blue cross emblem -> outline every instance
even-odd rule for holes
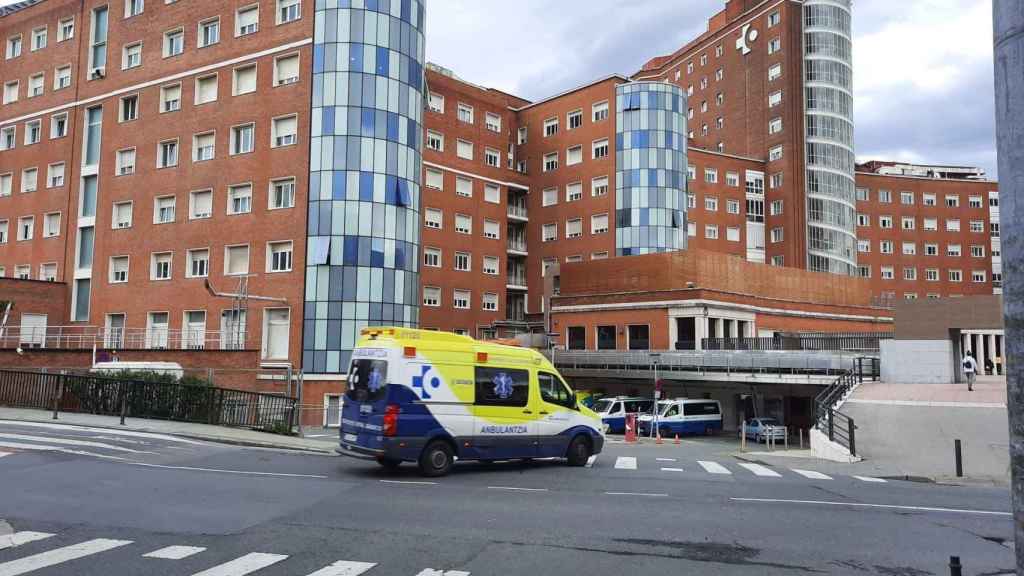
[[[424,399],[430,399],[431,397],[424,382],[425,376],[430,370],[431,366],[421,366],[421,375],[412,377],[412,387],[415,389],[419,389],[421,398]],[[440,385],[440,380],[436,376],[429,379],[429,385],[433,388],[437,389]]]
[[[495,385],[494,392],[499,398],[504,400],[509,398],[512,395],[514,382],[512,378],[506,373],[500,372],[492,380]]]
[[[377,392],[381,387],[383,378],[380,372],[377,368],[374,368],[370,374],[368,378],[368,387],[371,392]]]

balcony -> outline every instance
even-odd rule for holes
[[[108,328],[74,325],[72,326],[22,327],[8,327],[0,332],[0,349],[12,349],[16,348],[81,349],[105,348],[110,349],[173,349],[196,350],[212,349],[225,350],[241,350],[250,349],[244,329],[236,331],[178,330],[159,328]]]
[[[527,244],[525,238],[516,238],[509,236],[507,244],[507,251],[514,254],[525,256],[527,255]]]
[[[527,281],[525,273],[517,273],[509,272],[507,275],[506,285],[508,289],[527,291]]]
[[[507,214],[508,218],[524,222],[528,222],[528,212],[525,205],[516,205],[510,203],[507,207]]]

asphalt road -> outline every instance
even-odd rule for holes
[[[1008,491],[1004,488],[925,484],[857,477],[800,458],[785,467],[738,460],[713,441],[647,447],[611,443],[589,468],[569,468],[558,462],[459,464],[451,477],[427,481],[410,466],[390,475],[372,463],[338,457],[211,444],[171,437],[106,430],[0,422],[0,519],[0,576],[107,575],[405,576],[637,574],[837,574],[914,576],[948,574],[948,556],[960,555],[967,575],[1011,573],[1014,565]]]

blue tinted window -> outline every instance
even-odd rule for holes
[[[332,185],[332,198],[335,200],[346,200],[346,173],[343,171],[337,171],[333,172]]]
[[[363,201],[373,201],[373,196],[374,174],[369,172],[360,172],[360,177],[359,198]]]

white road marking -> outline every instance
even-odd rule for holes
[[[325,475],[318,475],[291,473],[263,472],[211,468],[180,466],[165,465],[137,462],[125,462],[128,464],[139,466],[166,469],[225,473],[245,475],[288,477],[310,478],[325,479],[329,477]]]
[[[646,493],[624,492],[605,492],[606,495],[613,495],[632,496],[655,497],[666,497],[669,495],[665,493]]]
[[[105,443],[85,440],[74,440],[66,438],[60,438],[49,436],[38,436],[18,434],[0,433],[0,438],[5,439],[42,442],[59,445],[72,446],[76,446],[105,449],[140,454],[142,453],[153,454],[157,453],[136,450]]]
[[[800,475],[810,479],[827,480],[831,480],[832,477],[822,473],[815,471],[806,470],[798,469],[790,469],[794,472]]]
[[[192,576],[242,576],[256,571],[284,560],[289,557],[286,555],[259,553],[251,553],[195,574]]]
[[[0,458],[7,456],[13,454],[9,452],[4,452],[0,451]]]
[[[753,463],[738,463],[738,465],[749,470],[757,476],[762,477],[781,477],[780,474],[762,465]]]
[[[675,467],[661,467],[661,471],[674,472],[681,472],[685,471],[681,468]]]
[[[142,557],[174,560],[178,560],[186,558],[199,553],[205,551],[206,547],[199,547],[175,545],[159,549],[143,555]]]
[[[1002,516],[1012,517],[1012,513],[999,511],[945,508],[937,507],[931,507],[896,505],[849,502],[802,500],[768,499],[734,497],[729,500],[749,502],[826,505],[904,510],[915,511],[957,513]]]
[[[96,539],[59,548],[0,564],[0,576],[17,576],[41,569],[106,551],[133,543],[129,540]]]
[[[307,434],[303,437],[310,438],[320,438],[325,437],[334,436],[334,434]]]
[[[634,457],[627,457],[621,456],[616,458],[615,468],[620,469],[637,470],[637,459]]]
[[[438,482],[426,481],[413,481],[391,480],[379,480],[383,483],[396,484],[419,485],[436,485]]]
[[[7,448],[12,448],[26,450],[57,452],[76,455],[81,455],[114,460],[124,460],[125,458],[121,457],[65,448],[57,446],[0,441],[0,447]]]
[[[585,468],[592,468],[598,457],[598,456],[599,455],[595,454],[589,457],[587,463],[585,464]]]
[[[720,464],[716,462],[712,461],[698,461],[698,464],[707,472],[713,474],[731,475],[732,472]]]
[[[358,576],[368,571],[376,565],[375,563],[358,562],[350,561],[339,561],[334,563],[308,575],[309,576]]]
[[[470,572],[449,570],[449,571],[440,570],[432,569],[424,569],[415,576],[470,576]]]
[[[873,477],[866,476],[862,476],[854,475],[853,477],[859,480],[867,482],[878,483],[884,483],[888,482],[885,479]]]
[[[547,492],[549,489],[541,488],[527,488],[521,487],[499,486],[488,486],[488,489],[503,490],[515,491],[536,492]]]
[[[92,427],[67,424],[57,424],[38,422],[30,422],[7,420],[0,420],[0,425],[24,426],[63,430],[72,430],[110,434],[121,436],[164,440],[188,444],[199,445],[206,445],[207,443],[170,435],[155,433]]]
[[[0,537],[0,550],[14,547],[51,537],[55,534],[29,531],[20,531]]]
[[[674,458],[656,458],[656,461],[663,462],[675,462],[678,461]]]

